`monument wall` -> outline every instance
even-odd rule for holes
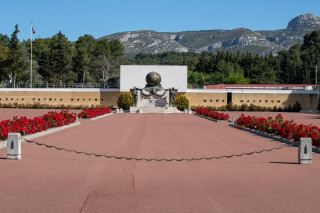
[[[258,106],[273,107],[275,106],[284,108],[289,106],[289,105],[293,106],[297,101],[301,104],[303,110],[317,110],[318,104],[318,91],[316,90],[263,90],[214,90],[192,89],[188,89],[186,95],[189,99],[190,105],[197,106],[222,106],[228,104],[228,93],[231,93],[231,100],[233,104],[239,105],[246,104],[248,105],[253,104]]]
[[[184,93],[178,92],[177,95],[185,94],[188,98],[190,102],[190,106],[195,106],[199,105],[206,106],[221,106],[226,105],[228,100],[227,95],[228,91],[232,93],[232,103],[239,105],[246,104],[250,105],[251,103],[260,106],[272,107],[277,106],[286,107],[295,104],[296,100],[300,102],[302,106],[302,110],[316,110],[318,105],[318,92],[313,90],[309,91],[275,90],[271,91],[265,90],[233,90],[235,91],[217,90],[189,89]],[[89,106],[94,105],[117,106],[117,98],[120,94],[120,89],[51,89],[36,89],[20,88],[18,89],[0,89],[0,103],[7,103],[31,104],[36,103],[54,105],[72,105],[76,106],[81,105],[85,105]]]

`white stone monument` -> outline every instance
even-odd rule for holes
[[[17,160],[21,159],[21,148],[20,133],[10,133],[8,134],[7,145],[7,159],[16,160]]]
[[[175,106],[175,98],[177,90],[174,88],[163,88],[161,84],[161,75],[156,72],[150,72],[146,75],[145,79],[147,83],[144,88],[140,89],[134,86],[132,92],[133,98],[133,102],[134,106],[130,107],[130,113],[136,113],[140,112],[147,113],[181,113]]]
[[[299,143],[299,149],[298,153],[299,163],[302,164],[312,164],[312,142],[311,138],[300,138]]]

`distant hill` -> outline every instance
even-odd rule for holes
[[[296,17],[289,22],[287,28],[273,31],[253,31],[249,29],[242,28],[231,30],[217,30],[195,31],[189,31],[173,33],[165,33],[153,31],[136,31],[117,33],[102,37],[110,40],[113,39],[119,39],[125,47],[125,53],[127,57],[132,57],[139,53],[159,53],[167,51],[186,52],[194,52],[198,53],[204,50],[211,51],[221,50],[235,52],[240,51],[241,53],[249,51],[253,54],[258,54],[263,55],[266,51],[268,54],[271,50],[275,55],[279,50],[288,49],[292,46],[298,43],[302,43],[304,35],[320,28],[320,18],[313,14],[305,14]]]

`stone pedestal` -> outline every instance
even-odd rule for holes
[[[148,92],[144,92],[143,88],[141,91],[138,91],[137,102],[136,106],[139,107],[168,107],[169,105],[169,91],[162,90],[158,91],[158,94],[160,94],[163,96],[153,95],[143,95],[147,93]]]
[[[299,163],[302,164],[312,164],[312,143],[311,138],[300,138],[299,143],[300,141],[299,146],[298,155]]]
[[[130,113],[142,113],[140,112],[147,113],[182,113],[175,107],[169,107],[170,96],[169,91],[163,90],[158,90],[156,94],[148,95],[144,95],[149,93],[143,89],[140,91],[136,91],[138,92],[137,97],[137,103],[135,107],[130,107]]]
[[[7,159],[16,160],[20,160],[21,158],[21,146],[20,133],[10,133],[8,134],[7,145]]]
[[[165,113],[163,114],[172,113],[183,113],[180,111],[175,107],[130,107],[130,113]]]

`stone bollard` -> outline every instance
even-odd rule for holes
[[[190,108],[188,111],[188,114],[192,114],[192,110]]]
[[[231,121],[234,126],[236,124],[236,120],[233,116]]]
[[[123,113],[123,109],[121,107],[119,112],[122,113]]]
[[[116,113],[119,113],[120,112],[118,108],[116,109]]]
[[[76,115],[75,123],[78,123],[79,121],[78,115]]]
[[[299,143],[299,149],[298,153],[299,163],[302,164],[312,164],[312,142],[311,138],[300,138]]]
[[[17,160],[21,159],[21,146],[20,133],[10,133],[8,134],[7,145],[7,159]]]
[[[187,114],[188,112],[187,108],[186,110],[185,108],[184,113]]]

